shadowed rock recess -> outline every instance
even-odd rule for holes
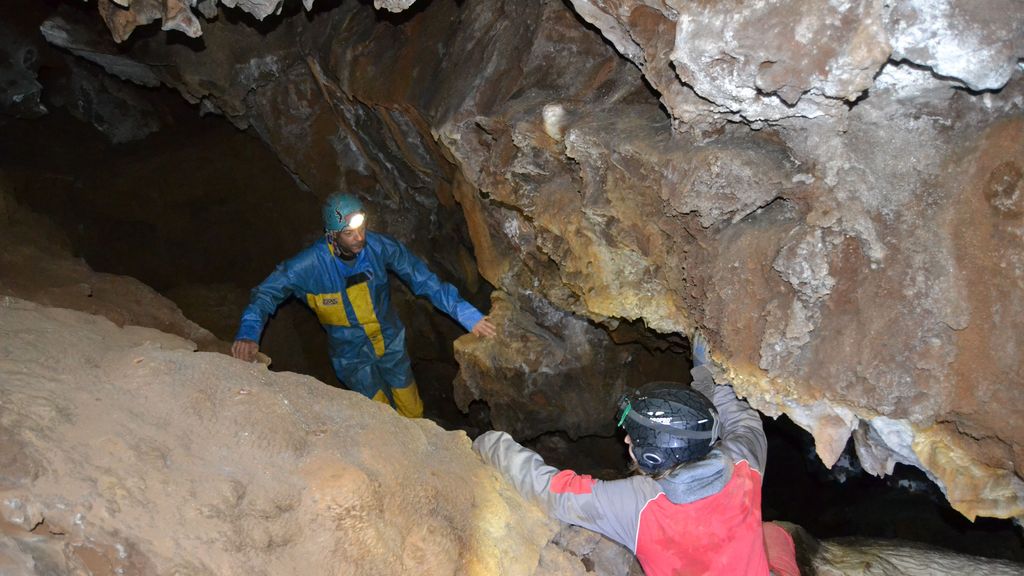
[[[453,239],[443,267],[471,283],[478,274],[495,287],[492,315],[505,337],[495,342],[464,338],[456,342],[455,400],[464,411],[477,399],[491,405],[494,425],[528,438],[556,430],[574,436],[613,434],[608,405],[629,384],[633,348],[615,345],[637,324],[676,343],[698,328],[709,336],[718,368],[753,406],[768,416],[784,415],[812,434],[819,459],[830,467],[852,439],[864,470],[886,476],[900,463],[921,468],[963,516],[1024,519],[1024,82],[1024,5],[1019,0],[687,1],[489,0],[485,2],[302,0],[97,0],[94,10],[56,2],[39,31],[47,42],[130,83],[169,87],[200,109],[258,133],[304,190],[320,200],[339,187],[364,190],[385,231],[413,244],[468,234],[473,252]],[[44,113],[33,52],[4,47],[13,55],[0,112],[31,118]],[[296,490],[278,498],[268,486],[249,513],[290,515],[303,507],[334,515]],[[156,128],[151,114],[141,110],[128,117],[139,134]],[[130,500],[134,487],[110,481],[111,502]],[[118,142],[130,138],[109,123],[84,114]],[[236,512],[247,491],[225,485]],[[443,529],[444,547],[468,545]],[[251,536],[270,549],[276,537],[270,532]],[[373,474],[349,472],[373,487]],[[415,423],[410,437],[431,438]],[[309,437],[286,449],[308,450]],[[467,230],[450,230],[454,214]],[[309,476],[329,470],[306,464]]]

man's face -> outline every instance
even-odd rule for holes
[[[335,232],[332,235],[335,246],[341,250],[343,256],[355,256],[365,247],[365,225],[361,225],[356,228],[347,228],[341,231]]]

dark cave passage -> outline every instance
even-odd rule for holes
[[[769,443],[769,460],[763,491],[763,513],[767,519],[785,520],[805,526],[818,537],[854,537],[897,538],[934,545],[965,553],[1017,561],[1024,559],[1024,543],[1020,529],[1010,520],[979,518],[972,522],[950,507],[940,488],[919,469],[898,463],[892,475],[880,478],[868,474],[859,466],[852,438],[839,461],[831,470],[824,467],[815,454],[812,436],[782,415],[777,419],[762,417]]]

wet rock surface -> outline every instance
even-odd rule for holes
[[[336,184],[376,186],[372,201],[397,215],[389,230],[406,240],[454,210],[464,213],[479,271],[489,282],[523,302],[534,292],[555,307],[610,329],[637,319],[659,333],[683,335],[698,326],[709,333],[717,361],[755,407],[768,415],[786,414],[814,435],[821,460],[831,466],[852,434],[866,469],[880,475],[900,461],[924,468],[964,516],[1024,517],[1024,431],[1012,416],[1022,411],[1024,260],[1020,244],[1023,82],[1019,65],[1024,21],[1019,2],[927,2],[671,3],[579,2],[574,13],[558,2],[432,3],[389,18],[355,2],[281,21],[264,31],[218,19],[203,24],[203,49],[140,36],[125,53],[189,99],[259,131],[300,180],[320,195]],[[90,32],[78,14],[59,14],[79,46],[101,47],[111,39]],[[533,359],[549,353],[539,337]],[[530,413],[526,396],[517,413]]]

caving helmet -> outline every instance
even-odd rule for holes
[[[708,454],[719,435],[719,418],[712,402],[701,393],[680,383],[668,382],[656,382],[645,386],[650,392],[636,392],[623,395],[619,402],[618,425],[625,428],[631,439],[633,453],[641,470],[647,473],[657,473],[682,463],[702,458]]]
[[[365,214],[361,200],[355,195],[343,193],[334,193],[327,199],[323,207],[322,212],[325,232],[329,233],[342,231],[348,228],[357,228],[365,222]]]

